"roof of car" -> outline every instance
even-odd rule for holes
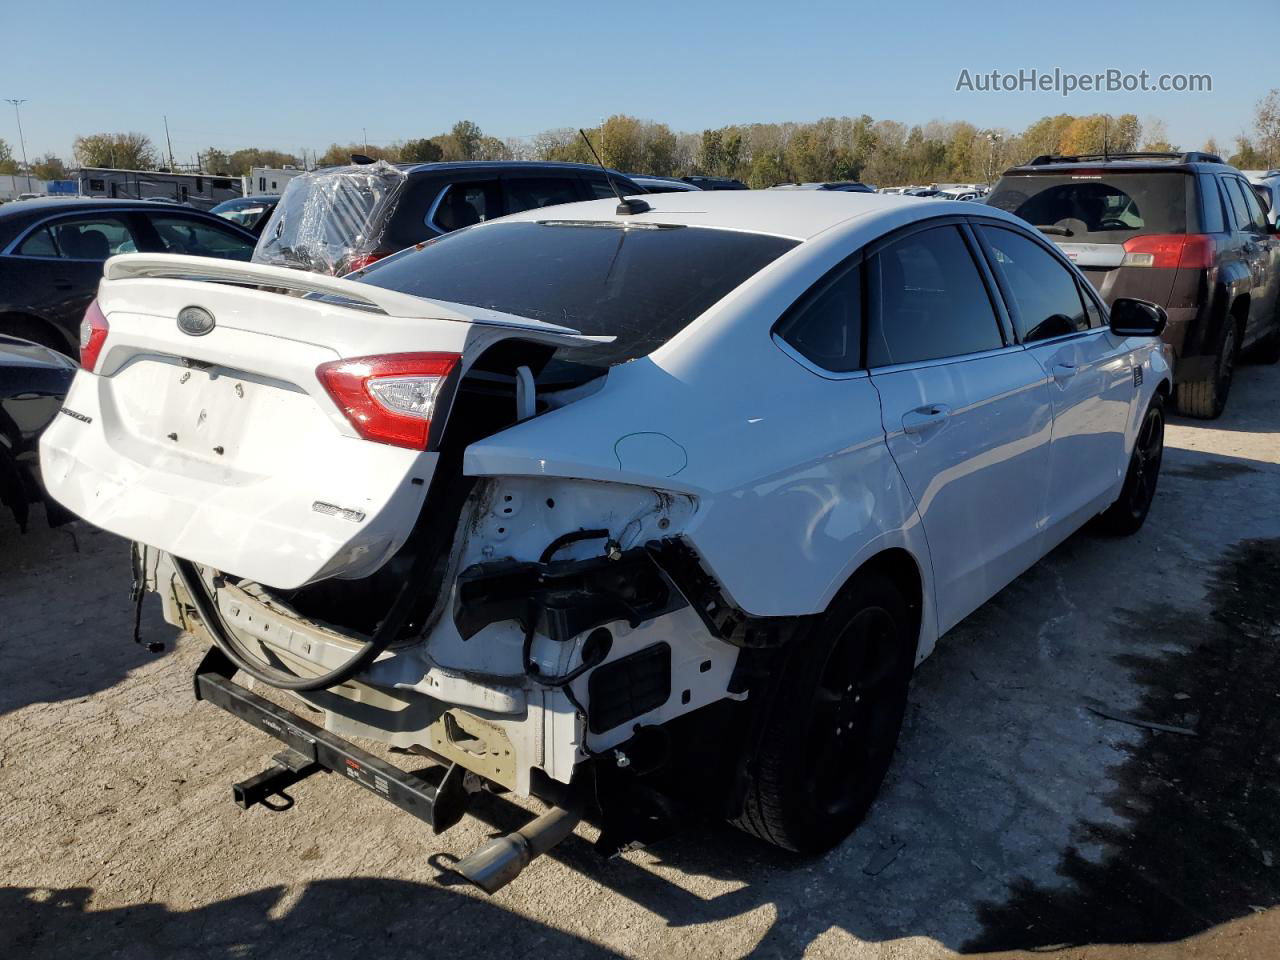
[[[785,191],[753,190],[667,193],[644,195],[650,209],[645,213],[619,216],[616,212],[617,202],[610,199],[581,202],[525,211],[492,222],[496,225],[516,221],[565,221],[647,223],[706,227],[769,234],[805,241],[830,228],[859,217],[900,212],[905,208],[918,208],[932,217],[946,215],[990,215],[1022,222],[997,210],[960,201],[939,201],[893,195],[831,191],[789,192]]]
[[[49,212],[61,212],[110,207],[116,209],[125,208],[147,210],[154,210],[157,204],[147,200],[79,197],[72,199],[61,199],[50,197],[17,201],[0,206],[0,217],[35,214],[40,215]],[[206,212],[177,203],[169,204],[182,210],[202,214]]]
[[[431,172],[455,169],[495,168],[510,169],[572,169],[589,172],[603,172],[597,164],[545,161],[496,161],[438,161],[406,164],[402,163],[394,165],[407,172]],[[624,176],[621,172],[611,169],[609,173]]]
[[[1142,152],[1089,155],[1041,155],[1027,163],[1013,167],[1005,171],[1005,175],[1016,174],[1052,174],[1074,170],[1082,167],[1095,168],[1104,167],[1110,170],[1129,172],[1168,171],[1182,171],[1206,169],[1232,168],[1218,155],[1197,151],[1178,153]]]

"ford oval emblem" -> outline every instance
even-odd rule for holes
[[[215,318],[209,311],[197,306],[189,306],[182,309],[177,316],[177,326],[183,333],[193,336],[202,336],[211,332],[215,325]]]

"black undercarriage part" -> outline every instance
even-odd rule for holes
[[[212,646],[198,668],[194,680],[196,698],[214,704],[284,743],[287,749],[276,756],[273,765],[260,774],[233,786],[233,797],[243,809],[259,803],[272,809],[287,809],[293,802],[282,790],[319,772],[336,772],[430,825],[437,834],[458,822],[466,811],[469,795],[463,785],[465,770],[453,763],[438,784],[391,765],[317,725],[274,704],[231,680],[237,667],[218,648]],[[271,799],[282,796],[283,803]]]
[[[558,642],[568,641],[584,632],[610,622],[626,621],[633,627],[684,606],[686,602],[643,547],[584,560],[540,563],[503,560],[474,565],[458,574],[453,620],[462,638],[469,639],[490,623],[517,621],[529,632],[538,632]]]

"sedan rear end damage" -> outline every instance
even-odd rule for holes
[[[682,775],[680,790],[637,786],[667,777],[685,748],[664,730],[676,718],[745,699],[745,689],[733,690],[739,647],[716,635],[705,612],[694,609],[675,577],[687,578],[696,558],[678,539],[680,529],[697,511],[695,500],[661,491],[600,483],[518,478],[485,478],[472,488],[459,517],[444,573],[414,557],[399,595],[371,635],[355,633],[307,617],[280,592],[144,547],[136,547],[148,587],[163,592],[166,619],[210,640],[220,680],[196,680],[202,699],[232,711],[297,752],[299,716],[256,718],[229,677],[237,669],[278,671],[298,678],[293,694],[322,713],[325,736],[369,738],[432,757],[444,765],[448,815],[418,815],[444,828],[470,795],[451,784],[505,789],[577,810],[580,791],[587,788],[605,825],[601,851],[611,853],[669,830],[707,784]],[[491,863],[497,849],[482,856],[474,880],[487,889],[496,876],[509,878],[573,818],[562,813],[547,830],[501,844],[501,868]],[[274,802],[275,788],[328,768],[305,750],[284,756],[259,777],[247,802]],[[348,766],[338,770],[391,800],[398,781],[362,779]],[[609,527],[563,529],[586,509],[607,520]],[[431,608],[419,624],[406,623],[401,614],[413,601]],[[434,603],[422,604],[420,591],[444,584]],[[714,584],[704,573],[696,585]]]

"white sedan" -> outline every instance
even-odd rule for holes
[[[545,818],[457,868],[491,890],[574,825],[584,791],[599,805],[607,851],[652,838],[694,809],[710,810],[785,849],[817,852],[842,840],[867,812],[894,753],[912,671],[944,633],[1088,521],[1122,535],[1142,526],[1156,488],[1171,375],[1160,307],[1127,299],[1108,308],[1053,244],[996,207],[869,194],[743,191],[678,193],[541,208],[446,235],[342,280],[259,265],[145,254],[114,257],[84,323],[82,369],[40,448],[45,482],[55,498],[96,525],[138,542],[139,577],[162,596],[167,618],[215,646],[196,681],[200,694],[302,752],[236,789],[241,802],[328,766],[442,828],[459,817],[471,790],[495,785],[559,805]],[[361,758],[349,736],[369,737],[434,756],[448,772],[434,795]],[[236,669],[292,692],[324,716],[321,728],[231,684]]]

